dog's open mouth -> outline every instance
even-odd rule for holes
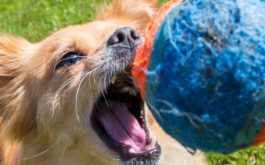
[[[148,130],[145,115],[144,107],[144,103],[138,91],[139,91],[135,86],[132,79],[130,75],[123,73],[119,74],[116,79],[117,80],[113,80],[106,92],[106,94],[102,94],[99,98],[94,107],[93,112],[91,118],[92,124],[96,132],[109,148],[118,153],[123,161],[143,161],[150,160],[155,161],[159,158],[161,151],[160,147],[157,142],[155,138],[151,138]]]

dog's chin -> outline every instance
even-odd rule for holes
[[[138,88],[135,84],[130,72],[123,72],[112,78],[112,82],[108,86],[105,93],[100,96],[93,107],[93,111],[91,117],[91,123],[93,128],[99,137],[110,150],[117,154],[119,158],[123,164],[148,164],[155,165],[160,157],[161,151],[159,144],[157,142],[155,137],[151,137],[148,129],[145,112],[144,106],[144,102],[141,97]]]

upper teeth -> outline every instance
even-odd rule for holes
[[[114,76],[113,78],[112,76],[111,83],[112,84],[114,84],[116,80],[116,76]]]
[[[154,146],[155,146],[156,142],[156,137],[154,137],[156,136],[152,137],[151,145]]]
[[[136,96],[137,95],[137,91],[133,88],[129,87],[125,87],[121,90],[125,93],[129,93],[131,95]]]

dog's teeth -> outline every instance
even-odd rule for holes
[[[132,154],[136,153],[135,149],[131,148],[129,150],[130,155],[131,154]]]
[[[133,96],[136,96],[137,95],[137,91],[134,89],[130,87],[125,87],[121,90],[125,93],[128,93]]]
[[[154,137],[156,136],[152,137],[151,145],[154,146],[156,145],[156,137]]]
[[[111,83],[112,84],[114,84],[116,80],[116,76],[114,76],[113,78],[112,76]]]

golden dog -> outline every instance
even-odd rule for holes
[[[199,155],[192,156],[180,144],[164,133],[149,113],[140,96],[138,88],[129,72],[137,48],[143,41],[138,32],[144,28],[157,7],[157,0],[115,0],[113,5],[102,8],[94,21],[87,24],[67,27],[56,32],[39,43],[32,44],[24,39],[12,36],[1,36],[0,42],[0,161],[2,165],[114,165],[120,164],[129,165],[138,165],[142,164],[151,165],[162,164],[166,165],[203,164],[203,157]]]

